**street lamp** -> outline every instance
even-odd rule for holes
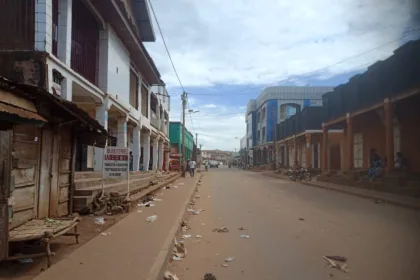
[[[189,112],[187,113],[193,114],[194,113],[198,113],[199,111],[200,110],[195,110],[195,111],[192,109],[191,109],[187,111]]]

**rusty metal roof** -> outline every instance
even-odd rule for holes
[[[43,120],[47,120],[51,123],[53,123],[53,117],[60,112],[60,114],[66,114],[68,120],[74,120],[88,128],[91,133],[95,133],[99,136],[105,138],[101,140],[101,144],[96,146],[104,145],[105,139],[109,137],[107,130],[97,121],[89,116],[89,114],[74,103],[63,99],[50,93],[44,89],[12,81],[0,76],[0,88],[16,94],[33,102],[38,109],[38,118],[42,118]],[[48,109],[43,106],[48,104]],[[36,116],[31,115],[32,118]],[[37,114],[33,113],[31,114],[37,115]],[[25,111],[27,110],[19,109]],[[24,113],[30,112],[28,111]]]
[[[38,114],[34,112],[33,112],[23,109],[10,105],[0,102],[0,113],[6,113],[12,115],[14,115],[20,118],[31,120],[39,121],[43,122],[47,122],[47,120]]]

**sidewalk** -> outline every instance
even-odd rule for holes
[[[178,187],[159,191],[164,194],[158,197],[163,200],[154,202],[155,207],[140,207],[118,223],[107,230],[111,234],[107,236],[100,235],[90,241],[70,254],[35,278],[37,280],[90,280],[94,279],[109,280],[123,279],[128,280],[136,280],[157,279],[161,268],[165,263],[168,253],[172,248],[172,241],[178,229],[184,213],[193,194],[200,174],[193,178],[180,178],[171,185]],[[159,216],[155,222],[146,222],[146,218],[153,215]]]
[[[403,196],[382,192],[354,187],[347,186],[324,182],[314,181],[307,182],[299,181],[300,183],[315,187],[332,190],[335,191],[345,193],[364,198],[373,199],[404,207],[413,209],[420,210],[420,199]],[[280,178],[281,179],[290,180],[287,176],[276,173],[276,172],[271,171],[262,173],[262,175],[270,177]]]

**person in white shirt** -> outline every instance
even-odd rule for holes
[[[194,160],[190,160],[189,163],[189,170],[191,177],[194,177],[194,174],[196,166],[196,162]]]

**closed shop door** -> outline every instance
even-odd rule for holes
[[[353,152],[353,164],[354,168],[363,168],[363,134],[361,133],[357,133],[359,134],[354,134],[353,139],[354,143]]]
[[[11,131],[0,131],[0,261],[6,259],[8,255],[8,250],[9,212],[8,200],[10,191],[11,183],[10,175],[11,169]]]
[[[9,225],[9,228],[13,228],[18,226],[37,216],[37,197],[39,188],[38,177],[39,172],[40,142],[40,138],[41,134],[39,128],[33,125],[19,125],[14,127],[13,132],[13,162],[12,175],[14,179],[14,190],[11,196],[13,200],[13,216]]]

